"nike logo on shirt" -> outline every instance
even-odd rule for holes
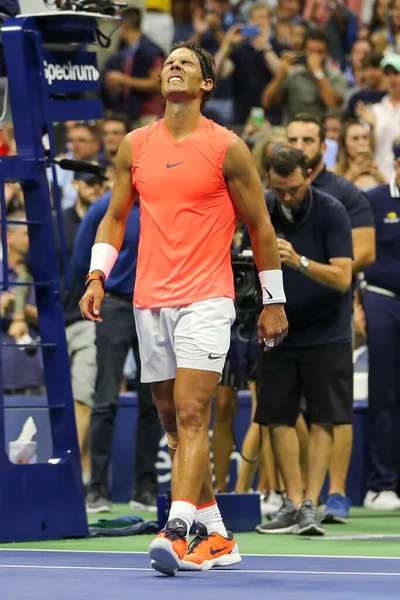
[[[219,355],[215,355],[211,353],[208,356],[209,359],[212,360],[218,359],[222,357]]]
[[[173,163],[172,164],[168,162],[166,165],[166,168],[172,168],[179,165],[183,164],[183,162]]]

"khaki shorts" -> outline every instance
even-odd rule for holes
[[[66,334],[70,364],[73,395],[74,400],[79,401],[89,406],[93,406],[93,400],[97,371],[97,358],[95,324],[91,322],[82,320],[66,327]]]

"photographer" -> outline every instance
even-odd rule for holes
[[[304,44],[304,56],[289,51],[282,56],[282,64],[272,81],[266,87],[262,95],[262,105],[266,111],[286,103],[286,118],[290,121],[298,112],[309,112],[322,119],[327,109],[341,104],[346,86],[344,75],[339,71],[329,69],[327,65],[328,53],[328,41],[324,32],[316,29],[310,29],[306,34]]]
[[[287,308],[290,330],[282,346],[262,355],[257,372],[258,400],[255,422],[270,427],[275,453],[287,492],[287,498],[277,516],[271,522],[256,526],[260,533],[298,533],[302,535],[324,535],[324,530],[317,517],[317,503],[327,471],[333,443],[333,425],[337,423],[351,423],[353,404],[353,369],[351,339],[351,294],[352,240],[350,222],[345,209],[339,201],[311,186],[311,172],[305,155],[295,148],[281,147],[272,152],[266,164],[271,192],[266,196],[272,223],[277,234],[288,299]],[[310,426],[308,449],[308,470],[304,500],[299,457],[299,444],[295,428],[302,392],[305,396]]]
[[[230,348],[228,352],[220,383],[216,390],[212,444],[215,484],[215,489],[219,492],[226,492],[226,484],[232,450],[234,444],[233,433],[233,421],[237,406],[237,390],[246,388],[248,383],[252,393],[253,413],[255,405],[255,388],[248,380],[254,380],[254,369],[258,355],[258,342],[256,325],[260,309],[261,301],[258,291],[257,273],[252,253],[248,251],[242,254],[232,249],[231,254],[235,285],[236,307],[236,319],[231,331]]]

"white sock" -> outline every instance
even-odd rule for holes
[[[168,522],[172,519],[180,519],[184,521],[187,527],[187,537],[194,521],[196,512],[196,505],[189,501],[182,499],[172,501]]]
[[[225,537],[227,537],[227,531],[224,524],[216,501],[199,507],[198,506],[195,516],[195,521],[200,523],[206,526],[208,534],[216,532]]]

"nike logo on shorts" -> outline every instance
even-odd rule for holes
[[[219,359],[223,357],[220,355],[215,355],[211,353],[208,356],[209,359],[212,360]]]
[[[183,162],[173,163],[172,164],[168,162],[166,165],[166,168],[172,168],[179,165],[183,164]]]
[[[215,555],[227,549],[229,547],[221,547],[223,548],[216,549],[210,548],[210,554],[214,556]]]

